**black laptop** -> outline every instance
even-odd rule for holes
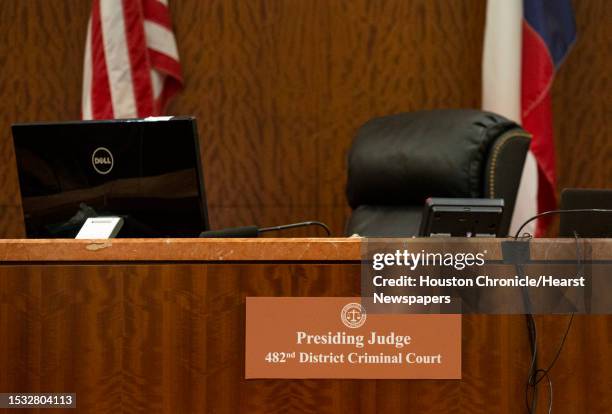
[[[192,117],[165,117],[165,118],[25,124],[16,124],[12,128],[27,237],[36,238],[74,238],[87,217],[121,216],[125,222],[117,237],[197,237],[200,232],[208,229],[207,210],[196,123]]]
[[[608,238],[612,237],[612,212],[586,212],[582,213],[568,213],[560,214],[560,230],[559,232],[561,237],[574,237],[575,235],[586,238]],[[589,209],[601,209],[612,210],[612,190],[606,189],[570,189],[562,190],[560,210]]]

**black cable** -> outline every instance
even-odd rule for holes
[[[558,348],[555,356],[549,365],[547,369],[542,369],[538,370],[546,373],[550,372],[553,367],[558,359],[560,355],[572,325],[573,319],[575,314],[572,313],[569,320],[564,334]],[[541,377],[535,381],[534,385],[536,385],[544,378]]]
[[[537,331],[533,314],[529,313],[526,316],[529,337],[530,347],[532,354],[531,362],[525,392],[525,401],[527,410],[529,414],[532,414],[536,412],[537,404],[537,387],[534,386],[533,379],[538,371],[537,364]],[[530,404],[529,397],[529,391],[531,386],[533,389],[533,394]]]
[[[540,378],[546,378],[548,382],[549,390],[549,395],[548,402],[549,400],[548,409],[548,414],[551,414],[552,412],[553,394],[553,390],[552,381],[549,376],[547,371],[540,369],[536,372],[536,375],[541,372],[543,373],[542,377]]]
[[[549,374],[560,356],[573,322],[574,314],[572,313],[568,322],[564,335],[558,347],[554,358],[546,369],[537,368],[536,362],[537,356],[537,346],[535,342],[537,339],[537,331],[535,325],[535,321],[532,314],[527,315],[528,319],[528,327],[530,335],[530,345],[532,342],[532,362],[529,377],[526,386],[526,404],[528,413],[532,414],[536,412],[537,405],[538,385],[542,380],[546,378],[549,386],[549,405],[548,412],[552,413],[552,396],[553,388],[552,381]],[[529,396],[529,390],[531,388],[533,393],[530,405]]]
[[[328,237],[331,235],[331,231],[327,225],[321,222],[317,221],[305,221],[307,222],[302,222],[270,227],[260,228],[258,230],[259,233],[264,232],[282,230],[293,228],[303,227],[310,226],[318,226],[322,228],[326,231]]]
[[[552,414],[553,392],[553,385],[549,374],[552,369],[559,358],[572,325],[575,313],[571,314],[564,334],[561,340],[554,357],[546,369],[541,369],[537,367],[537,329],[533,315],[530,313],[526,314],[530,346],[532,356],[525,393],[525,397],[526,407],[529,414],[533,414],[536,412],[538,391],[537,386],[545,377],[549,387],[549,400],[548,413]],[[578,210],[557,210],[545,212],[533,217],[528,220],[520,227],[515,236],[515,240],[518,239],[520,232],[524,227],[528,223],[540,216],[551,214],[579,212],[612,212],[612,210],[604,209],[582,209]],[[577,266],[578,268],[577,275],[580,275],[582,268],[582,262],[581,258],[585,252],[580,252],[578,234],[574,231],[576,250]],[[531,404],[529,400],[529,391],[532,387],[532,393]]]
[[[552,369],[559,357],[565,343],[571,327],[575,313],[571,313],[566,329],[556,353],[555,356],[549,365],[545,370],[539,370],[544,372],[547,374]],[[578,236],[575,231],[574,234],[576,245],[576,249],[577,265],[579,270],[577,273],[578,277],[581,273],[580,271],[582,264],[581,258],[583,253],[579,252]],[[535,385],[537,385],[544,377],[540,377],[540,378],[536,380]]]
[[[552,210],[543,212],[533,216],[527,220],[520,226],[513,238],[518,239],[521,231],[528,223],[542,217],[555,214],[578,213],[612,213],[612,209],[598,209],[595,208],[591,209],[574,209]]]
[[[293,223],[284,225],[261,228],[252,225],[248,226],[228,228],[217,230],[210,230],[202,232],[199,237],[206,238],[257,238],[260,233],[265,232],[282,230],[300,227],[313,226],[318,226],[323,228],[329,237],[331,234],[329,227],[323,223],[318,221],[306,221],[308,222]]]

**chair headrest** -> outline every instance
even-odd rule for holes
[[[347,198],[352,209],[362,205],[373,205],[422,204],[427,197],[483,197],[484,171],[491,146],[502,133],[520,126],[496,114],[475,110],[434,110],[398,114],[372,119],[362,126],[358,131],[348,155],[348,169]]]

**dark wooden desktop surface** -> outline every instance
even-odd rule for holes
[[[95,242],[70,240],[0,240],[0,392],[76,392],[77,412],[114,413],[160,412],[172,413],[522,413],[529,352],[524,316],[469,315],[463,317],[463,380],[244,380],[244,321],[246,296],[358,296],[360,245],[359,239],[298,239],[212,240],[119,240]],[[554,413],[612,413],[612,316],[577,316],[561,355],[551,374],[554,385]],[[539,316],[538,321],[541,364],[546,365],[555,352],[567,322],[567,316]],[[612,241],[594,242],[594,257],[612,258]],[[546,412],[547,394],[542,386],[539,412]],[[535,241],[534,248],[541,255],[547,255],[544,243]],[[492,257],[499,254],[492,241],[487,241]],[[571,241],[566,245],[568,254],[574,249]]]

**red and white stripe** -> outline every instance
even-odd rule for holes
[[[500,114],[520,124],[522,120],[523,109],[522,104],[521,76],[522,72],[522,46],[523,12],[522,0],[488,0],[487,9],[482,73],[483,81],[482,108],[485,110]],[[524,165],[513,216],[510,228],[510,234],[514,234],[518,227],[529,218],[538,213],[538,171],[537,160],[530,148]],[[535,235],[536,222],[531,222],[525,227],[525,231]]]
[[[93,119],[131,118],[161,115],[167,103],[182,87],[181,68],[175,38],[173,33],[167,0],[93,0],[91,16],[88,26],[85,52],[82,103],[82,119]]]

